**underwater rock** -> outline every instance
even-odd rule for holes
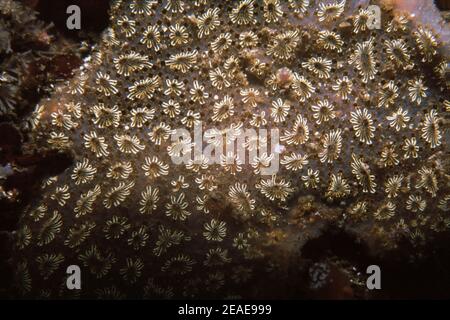
[[[30,145],[74,154],[74,164],[62,173],[44,180],[41,194],[23,214],[15,238],[14,263],[18,293],[26,297],[128,297],[168,298],[193,297],[241,297],[248,298],[285,297],[293,280],[287,271],[302,266],[302,246],[331,223],[355,234],[376,253],[394,249],[405,239],[418,246],[450,228],[448,139],[447,26],[415,19],[396,1],[382,1],[382,28],[369,29],[368,1],[249,0],[233,1],[116,1],[111,5],[110,25],[100,43],[72,81],[56,88],[52,97],[40,102],[30,120],[33,126]],[[173,151],[179,144],[190,147],[196,138],[171,141],[175,129],[184,128],[192,133],[199,124],[222,134],[241,136],[245,129],[279,129],[280,140],[275,152],[279,158],[279,171],[271,175],[260,174],[276,157],[272,152],[242,159],[237,153],[224,153],[219,164],[199,155],[186,164],[174,164]],[[74,293],[65,288],[65,268],[73,263],[83,269],[83,291]],[[255,141],[245,140],[243,145],[249,152]],[[319,280],[324,276],[314,270],[310,272]],[[263,143],[273,144],[272,136]]]

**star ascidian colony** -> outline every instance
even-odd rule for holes
[[[395,257],[400,257],[408,270],[446,256],[436,247],[448,245],[450,223],[448,47],[449,26],[431,1],[269,0],[211,1],[154,0],[113,1],[109,4],[109,23],[80,57],[78,65],[61,81],[56,81],[28,112],[17,113],[16,92],[21,90],[18,72],[10,72],[5,59],[0,75],[0,105],[2,117],[15,123],[22,136],[21,155],[50,154],[65,158],[67,163],[60,171],[41,175],[27,200],[17,206],[18,221],[8,235],[11,256],[7,259],[13,275],[7,295],[19,298],[146,298],[150,299],[193,298],[354,298],[395,297],[397,290],[387,294],[370,292],[366,286],[366,266],[379,263],[384,276],[388,270],[395,270]],[[23,2],[0,0],[0,28],[11,31],[31,8]],[[2,201],[21,202],[21,193],[14,195],[6,182],[16,173],[27,169],[25,165],[2,158]],[[66,283],[68,265],[78,265],[82,273],[82,290],[68,290]],[[380,28],[372,28],[369,4],[380,8],[381,20]],[[28,28],[47,31],[35,15]],[[265,130],[278,135],[244,135]],[[179,152],[187,160],[178,164],[173,159]],[[276,161],[277,170],[268,174],[265,170]],[[190,134],[174,140],[179,129]],[[57,50],[56,35],[48,40]],[[269,146],[265,152],[256,152],[262,144]],[[193,133],[202,128],[200,138]],[[44,160],[38,166],[50,166]]]

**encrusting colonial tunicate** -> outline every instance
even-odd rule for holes
[[[382,21],[381,29],[369,28],[369,1],[251,0],[231,1],[115,0],[111,7],[111,26],[75,78],[38,105],[32,117],[34,145],[74,153],[74,166],[42,183],[42,196],[24,212],[15,240],[16,286],[24,297],[60,297],[76,294],[86,297],[179,297],[267,297],[281,293],[264,289],[289,283],[289,269],[300,267],[302,246],[328,224],[338,224],[378,250],[392,250],[400,239],[408,239],[417,245],[450,227],[449,205],[448,116],[447,50],[434,29],[389,6],[389,1],[380,2]],[[224,152],[215,164],[204,153],[178,165],[172,159],[178,147],[197,144],[193,131],[201,124],[205,134],[204,145],[216,134],[238,137],[247,129],[279,129],[279,141],[275,149],[243,159],[235,151]],[[67,265],[79,265],[83,271],[83,291],[66,290],[65,275]],[[249,151],[259,142],[271,144],[274,137],[247,139],[242,145]],[[172,134],[179,127],[192,132],[191,138],[173,141]],[[280,170],[269,175],[263,172],[277,156]]]

